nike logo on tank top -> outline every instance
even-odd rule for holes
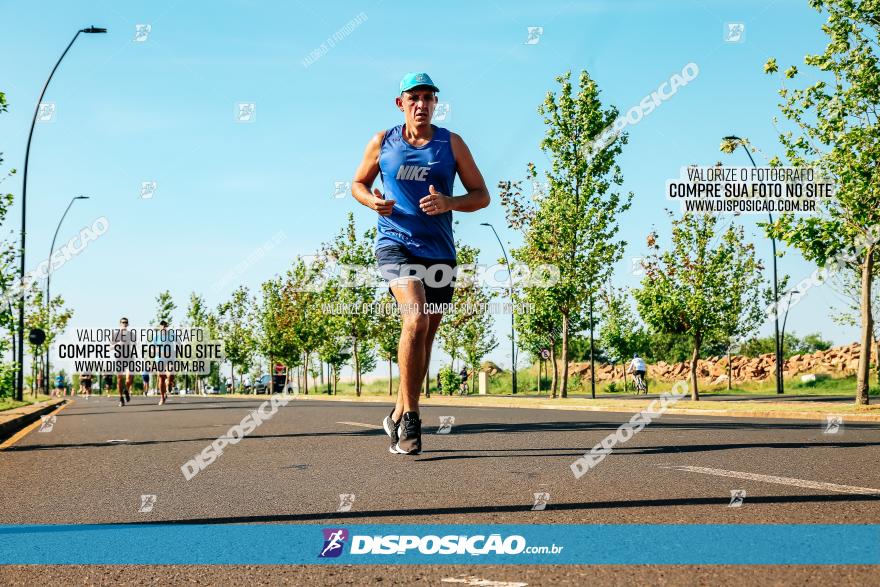
[[[419,201],[429,194],[429,186],[433,185],[437,192],[448,196],[452,195],[456,165],[450,141],[450,130],[432,125],[433,135],[432,140],[420,147],[414,147],[402,137],[403,124],[387,131],[380,148],[379,163],[385,198],[396,200],[391,216],[380,216],[378,222],[378,233],[376,248],[398,244],[403,245],[412,255],[434,259],[456,259],[452,226],[452,211],[429,217],[419,206]]]

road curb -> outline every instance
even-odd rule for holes
[[[841,416],[846,421],[857,422],[880,422],[880,414],[863,414],[843,412],[779,411],[773,410],[739,410],[676,408],[666,409],[666,414],[692,415],[743,418],[794,419],[824,421],[827,416]],[[443,406],[497,408],[514,408],[634,413],[642,411],[645,406],[630,406],[626,405],[612,406],[566,405],[546,402],[525,404],[519,403],[515,400],[511,401],[474,402],[472,399],[441,397],[421,398],[420,404],[430,406]],[[367,396],[358,397],[309,395],[298,394],[291,397],[296,400],[341,401],[377,403],[392,403],[396,400],[391,396],[387,397]]]
[[[68,399],[55,399],[29,406],[25,406],[4,412],[0,412],[0,442],[4,441],[12,437],[19,431],[35,421],[40,419],[41,416],[53,411],[57,408],[67,403]]]

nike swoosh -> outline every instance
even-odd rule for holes
[[[428,162],[428,165],[431,165],[439,163],[439,159],[438,161],[432,161]]]

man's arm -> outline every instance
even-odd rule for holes
[[[380,170],[378,161],[381,145],[386,131],[380,131],[374,135],[366,147],[363,158],[355,173],[352,183],[351,193],[359,203],[372,209],[383,216],[390,216],[396,200],[386,200],[381,192],[376,188],[371,192],[372,185]]]
[[[469,149],[460,136],[455,133],[450,133],[450,142],[456,162],[458,175],[467,193],[460,196],[451,196],[438,193],[433,186],[429,186],[429,194],[420,200],[420,207],[427,215],[434,215],[444,213],[448,211],[471,212],[487,207],[490,202],[490,196],[483,177],[476,164]]]

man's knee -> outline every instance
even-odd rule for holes
[[[402,317],[402,328],[404,335],[414,336],[422,338],[427,335],[429,328],[429,316],[420,312],[414,312]]]

